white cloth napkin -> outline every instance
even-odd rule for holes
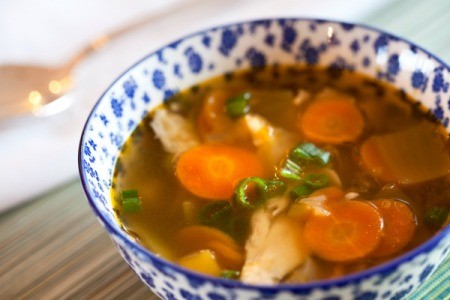
[[[89,57],[74,71],[75,87],[68,95],[75,101],[68,110],[52,117],[16,120],[0,123],[0,212],[19,204],[33,199],[65,182],[76,179],[78,175],[77,160],[78,143],[82,129],[90,110],[104,90],[123,70],[146,54],[171,41],[191,32],[215,25],[249,19],[282,16],[292,17],[296,16],[328,18],[347,21],[358,21],[393,0],[349,0],[345,1],[325,0],[306,1],[292,0],[159,0],[150,1],[130,0],[76,0],[19,0],[14,1],[0,1],[0,64],[13,63],[28,63],[54,65],[62,64],[95,37],[122,27],[144,17],[165,15],[111,42],[106,49]]]

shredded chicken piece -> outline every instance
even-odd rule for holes
[[[183,117],[166,109],[159,109],[155,110],[151,124],[156,136],[161,142],[165,150],[176,155],[200,144],[199,140],[194,130],[188,121]]]
[[[302,263],[308,255],[307,251],[301,240],[301,228],[299,224],[288,217],[279,215],[288,208],[289,198],[286,196],[270,199],[264,207],[254,212],[251,221],[251,234],[247,241],[245,246],[246,254],[246,260],[242,270],[241,279],[243,282],[259,284],[276,284],[283,278]]]
[[[272,215],[273,218],[285,211],[288,208],[289,204],[289,200],[287,196],[280,196],[282,197],[277,197],[269,199],[265,205],[265,210]]]
[[[267,160],[270,165],[273,165],[279,162],[285,155],[285,153],[297,143],[299,139],[295,134],[278,127],[273,126],[264,118],[256,114],[247,114],[244,118],[246,126],[252,138],[253,143],[258,149],[260,156]]]
[[[272,221],[265,239],[261,242],[259,251],[255,251],[256,255],[251,259],[247,256],[246,261],[242,270],[241,280],[248,283],[263,284],[275,284],[279,282],[288,274],[303,263],[308,256],[308,252],[302,242],[301,237],[301,228],[298,223],[286,216],[279,216]]]
[[[343,197],[348,200],[352,200],[357,198],[359,197],[359,193],[355,192],[349,192]]]
[[[331,213],[325,208],[324,203],[327,199],[325,195],[317,195],[319,196],[314,196],[301,199],[299,202],[306,204],[312,209],[312,211],[315,215],[326,216],[327,216]]]
[[[319,279],[323,276],[324,271],[321,271],[321,267],[316,260],[315,261],[312,257],[308,257],[303,264],[288,275],[284,280],[288,283],[296,283],[307,282]]]
[[[284,196],[282,197],[277,197],[269,199],[265,205],[265,206],[259,209],[254,212],[251,218],[251,227],[252,231],[250,236],[247,240],[245,247],[247,259],[254,257],[259,250],[269,231],[270,226],[273,219],[278,215],[287,209],[289,202],[288,197]]]
[[[293,100],[293,104],[296,106],[300,106],[302,104],[311,97],[311,95],[308,91],[303,89],[299,89],[296,95]]]
[[[254,212],[251,218],[251,233],[245,244],[246,258],[246,262],[254,260],[261,248],[263,243],[267,236],[269,231],[272,220],[273,219],[272,214],[263,208]]]

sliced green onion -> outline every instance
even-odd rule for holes
[[[250,111],[250,103],[251,95],[248,91],[235,97],[227,99],[226,104],[226,111],[229,117],[234,118],[238,118],[244,115]]]
[[[267,185],[265,180],[261,178],[257,177],[249,177],[240,181],[236,187],[234,197],[237,202],[241,207],[253,209],[256,208],[265,202],[266,198],[267,190]]]
[[[238,279],[240,276],[240,272],[236,270],[222,270],[220,276],[220,277],[228,279]]]
[[[139,197],[138,192],[138,191],[134,189],[132,190],[125,190],[121,192],[122,196],[123,199],[132,198],[134,198]]]
[[[283,181],[276,179],[272,180],[267,182],[267,189],[266,198],[270,198],[278,196],[282,194],[286,191],[287,187],[285,183]]]
[[[305,180],[304,178],[306,184],[315,189],[318,189],[327,186],[329,183],[329,179],[327,175],[323,174],[309,174],[305,176]]]
[[[122,206],[123,204],[123,211],[126,213],[133,213],[141,211],[142,207],[141,208],[141,203],[139,199],[140,198],[130,198],[128,199],[123,201]]]
[[[231,228],[232,215],[233,213],[232,208],[229,201],[217,201],[209,203],[202,207],[199,214],[199,223],[204,225],[217,228],[226,232],[229,232]]]
[[[426,211],[424,220],[426,224],[434,228],[439,228],[443,225],[447,218],[450,212],[450,209],[446,207],[431,207]]]
[[[121,192],[122,198],[122,204],[123,212],[128,213],[132,213],[141,211],[142,207],[141,206],[141,202],[137,190],[125,190]]]
[[[296,180],[301,180],[302,177],[301,177],[303,170],[301,166],[292,160],[288,158],[284,161],[282,168],[279,172],[281,176],[287,179]]]
[[[309,195],[313,192],[313,189],[309,186],[305,184],[303,184],[294,188],[290,191],[290,195],[293,200],[295,200],[303,198]]]
[[[302,161],[314,161],[312,160],[318,161],[322,165],[326,165],[329,163],[331,155],[330,152],[321,149],[315,145],[311,143],[301,143],[291,150],[289,154],[290,158],[297,162]]]

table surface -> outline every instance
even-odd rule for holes
[[[87,203],[79,179],[74,179],[62,186],[25,204],[0,215],[0,299],[157,299],[130,269],[116,251],[108,236],[96,220]],[[413,0],[393,1],[381,11],[375,12],[367,18],[366,23],[407,38],[419,44],[449,62],[450,58],[450,0],[431,0],[427,1]],[[446,261],[420,289],[409,299],[431,299],[450,299],[450,256]]]

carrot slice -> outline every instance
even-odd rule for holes
[[[393,254],[399,251],[407,245],[414,235],[416,227],[416,217],[407,204],[401,201],[392,199],[381,199],[372,201],[378,208],[383,218],[384,226],[380,243],[371,256],[378,257],[385,256]]]
[[[327,216],[323,216],[311,214],[305,225],[303,236],[306,243],[313,253],[326,260],[337,262],[345,262],[350,261],[364,257],[371,253],[378,245],[381,239],[381,234],[383,223],[381,216],[377,208],[371,203],[360,201],[347,201],[332,202],[328,207],[330,214]]]
[[[364,121],[360,112],[351,99],[343,98],[327,98],[323,100],[319,100],[311,103],[306,109],[300,121],[300,127],[304,135],[309,139],[315,142],[337,144],[356,140],[362,132],[364,127]]]
[[[214,228],[207,227],[205,226],[196,225],[184,228],[179,231],[176,236],[176,241],[184,251],[185,253],[189,253],[204,249],[208,249],[214,252],[221,267],[231,269],[239,269],[242,265],[244,261],[244,257],[240,248],[232,238],[223,232]]]
[[[181,244],[180,246],[188,252],[192,252],[196,249],[200,249],[200,245],[212,240],[221,242],[221,243],[226,245],[235,250],[239,251],[239,247],[235,241],[227,234],[217,229],[210,227],[199,225],[195,225],[183,228],[177,233],[176,237],[176,241]]]
[[[182,154],[180,156],[176,166],[176,173],[182,185],[192,193],[200,197],[211,200],[226,199],[230,198],[233,193],[235,184],[240,180],[247,177],[255,176],[264,177],[264,171],[263,165],[255,154],[242,148],[223,145],[206,144],[193,148]]]

